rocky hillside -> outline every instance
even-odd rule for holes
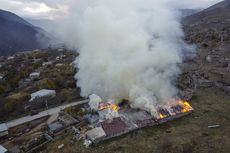
[[[230,41],[229,35],[230,33],[230,1],[226,0],[222,2],[221,2],[202,11],[196,14],[189,16],[188,17],[184,19],[183,23],[185,27],[185,31],[187,35],[187,40],[192,43],[205,43],[212,46],[218,45],[218,43]]]
[[[179,86],[184,90],[193,91],[197,88],[206,88],[213,87],[218,88],[228,94],[230,93],[230,23],[230,1],[226,0],[208,8],[198,13],[188,17],[184,19],[183,24],[187,42],[197,45],[196,53],[196,57],[193,59],[187,59],[182,66],[184,72],[181,77]],[[191,93],[190,96],[186,95],[191,98]]]
[[[46,32],[40,28],[34,26],[18,16],[10,12],[5,11],[0,9],[0,55],[10,55],[16,52],[23,51],[31,50],[41,48],[47,48],[49,44],[50,40],[50,38]]]
[[[190,16],[201,11],[203,9],[180,9],[181,14],[182,18],[189,16]]]

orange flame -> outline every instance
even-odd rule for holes
[[[162,119],[166,117],[166,116],[160,113],[159,115],[161,120]]]
[[[183,113],[188,112],[192,110],[193,110],[193,109],[190,104],[186,101],[184,101],[183,104],[183,110],[182,111]]]
[[[101,103],[103,104],[99,104],[98,109],[101,110],[105,109],[109,109],[109,108],[115,111],[118,111],[118,106],[114,104],[106,103]]]
[[[179,100],[175,101],[172,105],[169,105],[169,108],[175,106],[180,105],[182,108],[181,113],[185,113],[193,110],[193,109],[189,103],[186,101]],[[168,116],[159,112],[159,119],[163,119],[167,117]],[[177,115],[176,112],[171,112],[170,110],[170,114],[173,116]]]

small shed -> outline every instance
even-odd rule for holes
[[[3,124],[0,124],[0,138],[8,135],[8,128],[6,124],[5,123],[1,123]]]
[[[0,146],[0,153],[7,153],[9,151],[1,145]]]
[[[33,79],[38,79],[40,76],[40,72],[34,72],[30,74],[30,79],[35,80]]]
[[[55,97],[56,95],[56,91],[54,90],[53,90],[44,89],[40,90],[31,94],[31,99],[29,101],[31,102],[35,100],[35,99],[39,99],[39,98],[43,99],[44,98]]]
[[[53,62],[51,61],[47,61],[49,62],[44,62],[43,61],[42,66],[49,66],[53,64]]]

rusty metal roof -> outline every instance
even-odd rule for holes
[[[101,123],[102,126],[106,134],[107,135],[112,136],[110,135],[115,135],[119,133],[123,132],[127,130],[127,126],[125,122],[121,120],[121,119],[119,116],[118,118],[114,118],[112,121],[108,121],[108,120]]]

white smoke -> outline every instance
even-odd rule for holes
[[[98,94],[102,99],[121,98],[128,98],[131,102],[132,107],[144,109],[149,111],[154,115],[155,106],[165,102],[177,96],[177,90],[174,85],[174,81],[179,72],[177,64],[181,62],[182,58],[184,42],[182,41],[183,33],[179,22],[170,7],[161,0],[79,0],[69,3],[69,14],[65,16],[62,22],[63,26],[61,31],[62,37],[66,42],[70,46],[78,49],[80,56],[75,60],[76,66],[79,70],[75,77],[77,81],[77,86],[81,88],[81,96],[86,97],[92,94]]]
[[[88,103],[91,109],[97,111],[98,109],[99,103],[103,102],[102,101],[102,99],[98,96],[94,94],[93,94],[89,96],[89,103]]]

